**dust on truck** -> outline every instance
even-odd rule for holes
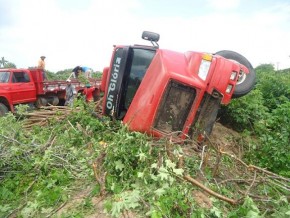
[[[221,104],[228,104],[232,98],[241,97],[251,91],[255,84],[255,72],[250,62],[244,57],[236,52],[224,50],[214,54],[192,51],[181,53],[164,49],[160,49],[158,44],[159,34],[144,31],[142,35],[143,39],[151,41],[152,46],[135,45],[129,46],[118,45],[114,47],[110,65],[109,67],[104,68],[101,88],[104,92],[103,111],[104,115],[112,117],[112,119],[122,120],[128,126],[130,130],[142,132],[158,137],[170,135],[172,137],[183,140],[189,137],[202,141],[206,135],[211,133],[219,109]]]
[[[58,80],[52,81],[44,81],[42,75],[42,71],[36,68],[26,69],[15,69],[11,68],[9,69],[0,69],[0,117],[9,111],[14,112],[15,110],[15,106],[21,104],[27,104],[39,108],[42,106],[51,105],[57,105],[62,102],[64,102],[65,96],[65,90],[68,83],[67,81]],[[77,92],[82,93],[87,91],[87,89],[91,89],[93,97],[96,98],[99,96],[101,82],[96,79],[90,79],[90,83],[91,87],[88,88],[77,80],[71,80],[72,85],[74,85]]]

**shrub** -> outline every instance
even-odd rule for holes
[[[249,130],[253,130],[253,127],[257,121],[258,122],[268,116],[267,109],[264,105],[264,101],[261,90],[255,89],[247,95],[243,97],[236,99],[232,100],[232,102],[227,106],[223,106],[220,113],[221,119],[222,124],[230,125],[234,129],[240,131],[247,129]]]
[[[260,163],[263,166],[273,171],[289,177],[290,175],[289,169],[290,169],[290,135],[290,101],[280,105],[272,111],[271,116],[264,120],[264,122],[256,126],[256,128],[258,131],[261,144],[257,147],[255,156],[258,158],[256,162]]]

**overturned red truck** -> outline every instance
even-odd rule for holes
[[[188,137],[202,140],[206,134],[210,134],[221,104],[228,104],[232,98],[241,97],[251,91],[255,84],[255,72],[250,62],[244,57],[236,52],[223,50],[214,54],[192,51],[181,53],[164,49],[160,49],[158,44],[159,34],[143,31],[142,38],[151,42],[152,46],[139,45],[123,46],[114,46],[111,62],[109,67],[104,68],[101,82],[97,81],[93,84],[95,97],[103,91],[103,115],[109,116],[113,119],[122,120],[133,131],[138,131],[159,137],[169,135],[183,140]],[[63,92],[49,92],[44,89],[49,82],[39,81],[40,90],[39,97],[46,95],[53,99],[62,99]],[[3,97],[3,90],[10,86],[0,82],[0,108],[8,108],[11,103]],[[33,95],[32,100],[37,102],[39,98]],[[59,87],[63,86],[55,84]]]

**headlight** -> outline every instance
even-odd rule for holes
[[[226,93],[230,93],[232,91],[233,85],[231,85],[229,84],[226,89]]]
[[[208,54],[204,54],[202,58],[203,58],[200,65],[198,75],[202,80],[206,80],[207,74],[208,76],[210,66],[211,64],[212,56]]]
[[[234,71],[234,72],[231,73],[230,80],[234,81],[236,78],[237,74],[238,73]]]

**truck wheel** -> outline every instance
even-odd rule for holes
[[[36,106],[37,108],[41,108],[42,106],[46,106],[48,102],[47,101],[44,97],[39,97],[36,102]]]
[[[7,105],[6,107],[3,103],[0,103],[0,117],[4,116],[5,114],[9,112],[8,107],[7,109]]]
[[[244,65],[244,66],[248,68],[249,72],[250,73],[246,74],[242,72],[240,72],[239,78],[238,80],[232,97],[235,98],[241,97],[245,95],[251,91],[254,87],[256,82],[256,74],[251,64],[245,57],[240,54],[233,51],[225,50],[223,50],[216,53],[215,54],[219,55],[225,58]]]
[[[52,104],[53,106],[57,106],[59,103],[59,98],[55,96],[53,98]]]
[[[59,98],[56,96],[51,96],[46,99],[48,104],[55,106],[59,104]]]

